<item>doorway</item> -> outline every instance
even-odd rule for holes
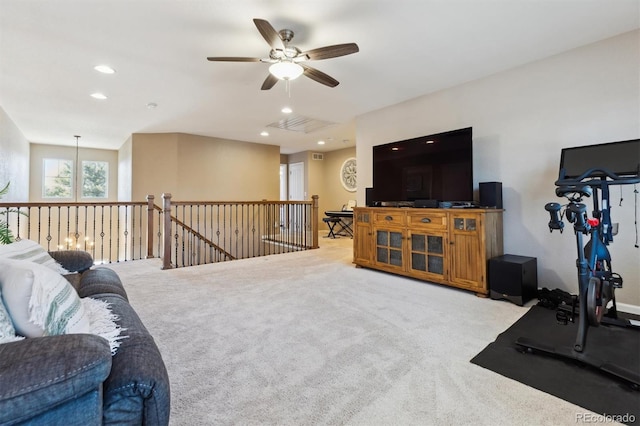
[[[288,201],[304,201],[305,197],[304,184],[304,163],[301,162],[289,164],[288,183]],[[286,217],[288,221],[288,227],[290,231],[301,231],[304,221],[302,216],[304,211],[303,206],[297,205],[290,205],[288,213],[283,217]]]

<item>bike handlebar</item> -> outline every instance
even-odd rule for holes
[[[605,168],[591,168],[586,171],[577,177],[566,179],[564,177],[564,169],[561,169],[559,178],[555,183],[556,186],[567,186],[583,184],[591,186],[601,186],[633,184],[640,183],[640,174],[632,177],[623,177],[616,174]]]

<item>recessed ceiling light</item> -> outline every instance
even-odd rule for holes
[[[106,74],[114,74],[115,72],[116,71],[112,68],[106,65],[97,65],[99,66],[95,66],[94,69],[99,72]]]
[[[146,104],[147,108],[149,109],[153,109],[157,108],[158,104],[154,102],[150,102]]]
[[[96,99],[103,100],[107,99],[107,96],[101,93],[94,93],[90,96]]]
[[[325,143],[325,141],[321,140],[316,143],[319,145],[324,145]]]
[[[292,113],[292,109],[289,107],[283,107],[281,111],[282,112],[286,114],[288,114]]]
[[[260,135],[265,137],[270,135],[269,134],[267,131],[262,131],[260,134]]]
[[[426,140],[426,144],[432,144],[436,142],[432,140],[428,140],[427,142]]]

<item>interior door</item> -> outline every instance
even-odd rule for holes
[[[303,201],[305,197],[304,190],[304,162],[300,162],[296,163],[289,164],[289,195],[288,199],[291,201]]]

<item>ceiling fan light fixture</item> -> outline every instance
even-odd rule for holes
[[[281,80],[293,80],[297,78],[303,74],[304,70],[302,66],[296,63],[291,62],[287,61],[282,61],[272,64],[269,68],[269,72],[274,76]]]

